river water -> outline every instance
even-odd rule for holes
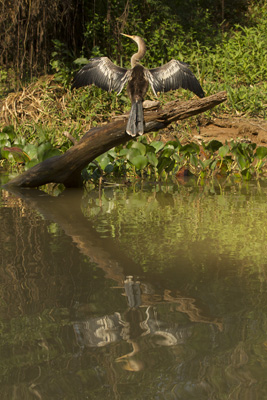
[[[51,195],[35,189],[2,189],[0,204],[0,290],[1,294],[0,309],[0,389],[1,399],[60,399],[111,399],[206,400],[241,399],[262,400],[267,398],[267,298],[266,294],[267,252],[267,185],[263,183],[208,184],[198,187],[195,182],[183,182],[176,185],[139,185],[129,186],[111,185],[100,190],[55,190]]]

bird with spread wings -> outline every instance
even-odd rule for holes
[[[140,63],[146,52],[146,47],[145,43],[141,37],[121,34],[130,38],[136,42],[138,46],[138,52],[131,57],[131,69],[127,69],[116,65],[107,57],[99,57],[90,59],[88,64],[81,68],[76,75],[72,84],[72,89],[93,84],[107,91],[116,91],[119,95],[127,82],[127,92],[132,104],[126,128],[126,133],[132,136],[143,135],[144,129],[143,100],[150,84],[155,96],[159,92],[165,92],[181,88],[190,90],[200,98],[204,97],[204,92],[199,82],[192,72],[187,64],[174,59],[165,64],[160,67],[149,69],[143,67]]]

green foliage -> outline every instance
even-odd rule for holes
[[[24,165],[25,169],[28,169],[33,166],[43,161],[48,158],[61,154],[61,151],[53,146],[48,140],[46,135],[40,135],[36,137],[33,143],[26,142],[25,138],[18,135],[13,126],[6,126],[0,133],[0,160],[2,164],[7,161],[12,165]]]
[[[190,175],[201,179],[215,177],[223,177],[234,176],[248,180],[252,178],[257,178],[266,174],[266,168],[264,168],[267,161],[267,148],[263,147],[258,147],[253,143],[249,143],[232,141],[224,144],[217,140],[213,140],[207,143],[202,142],[201,146],[193,142],[183,145],[178,140],[165,143],[158,141],[148,144],[145,137],[141,137],[136,141],[131,141],[124,147],[120,146],[109,151],[103,154],[90,164],[83,172],[83,179],[97,181],[100,177],[107,179],[122,177],[126,179],[146,178],[146,180],[157,180],[180,179]]]
[[[55,75],[55,80],[65,86],[69,84],[72,73],[72,63],[74,58],[74,54],[68,49],[66,45],[58,40],[55,39],[52,41],[54,46],[54,50],[51,55],[50,65]]]

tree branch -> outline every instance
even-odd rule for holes
[[[97,157],[112,148],[121,144],[123,144],[132,139],[125,131],[128,115],[123,115],[114,121],[102,126],[89,130],[77,144],[72,147],[62,155],[50,158],[36,165],[10,181],[7,185],[13,185],[23,187],[37,187],[51,182],[58,183],[62,183],[67,187],[76,187],[82,185],[81,170]],[[145,111],[145,133],[165,128],[172,122],[182,120],[210,109],[227,100],[226,92],[220,92],[211,96],[204,98],[182,102],[177,100],[167,103],[164,108],[156,111]]]

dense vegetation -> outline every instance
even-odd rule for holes
[[[124,95],[108,94],[95,87],[80,89],[72,93],[69,89],[72,76],[91,56],[107,55],[118,64],[129,65],[130,56],[135,50],[135,44],[120,36],[119,32],[136,33],[145,38],[149,50],[144,61],[147,66],[160,65],[173,58],[188,62],[199,79],[207,95],[223,90],[228,91],[228,102],[212,112],[266,118],[267,64],[267,5],[265,1],[231,0],[233,1],[192,0],[185,2],[178,0],[148,0],[140,2],[120,0],[103,2],[70,0],[45,1],[39,0],[33,4],[20,0],[16,0],[14,8],[6,1],[1,3],[2,10],[1,39],[3,44],[0,90],[2,107],[0,117],[1,132],[0,145],[3,165],[6,159],[17,168],[17,162],[25,164],[27,168],[48,157],[64,152],[71,144],[63,134],[66,130],[77,139],[89,128],[109,119],[115,114],[124,112],[129,106],[129,101]],[[109,174],[133,176],[137,173],[158,178],[178,173],[184,169],[200,177],[218,174],[228,175],[236,172],[248,178],[260,174],[264,171],[266,151],[261,147],[257,150],[253,144],[235,143],[212,143],[201,146],[190,143],[186,148],[180,143],[183,136],[180,126],[174,126],[172,136],[175,140],[170,143],[151,146],[151,139],[141,139],[138,145],[131,142],[124,148],[115,149],[101,157],[85,171],[84,177],[96,178]],[[190,97],[192,93],[177,91],[160,97],[161,102],[168,101],[174,97]],[[148,98],[154,96],[149,91]]]

